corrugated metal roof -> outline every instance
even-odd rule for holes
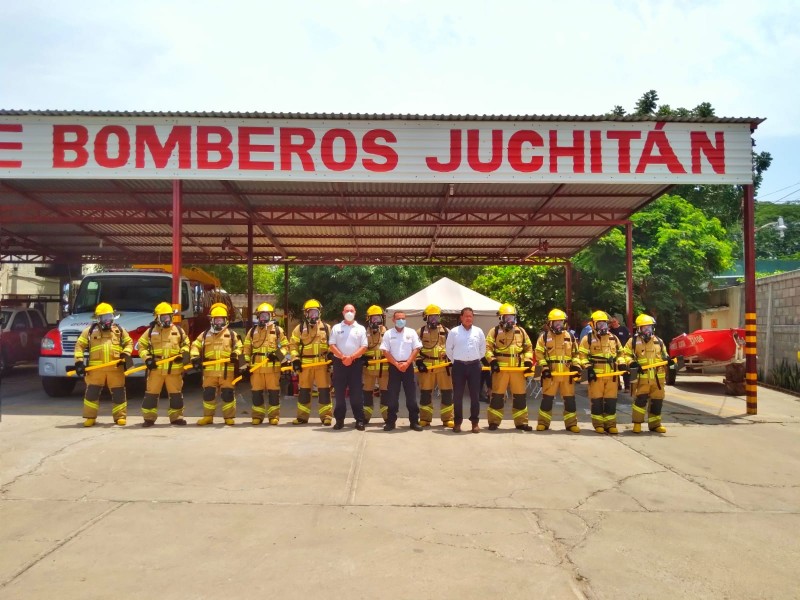
[[[617,115],[479,115],[430,114],[350,113],[307,113],[285,112],[238,112],[216,111],[97,111],[61,110],[0,109],[0,116],[75,116],[98,117],[141,117],[150,118],[173,117],[196,118],[278,119],[351,120],[427,120],[454,121],[563,121],[585,122],[600,121],[640,122],[657,121],[689,123],[750,123],[756,126],[766,119],[751,117],[696,117]]]

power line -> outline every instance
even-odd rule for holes
[[[761,198],[775,194],[788,189],[793,188],[799,185],[800,185],[800,181],[798,181],[794,183],[787,186],[764,194],[760,193],[758,195],[759,198]]]

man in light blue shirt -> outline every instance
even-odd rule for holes
[[[388,330],[384,335],[381,345],[381,349],[389,364],[389,380],[387,394],[388,413],[384,431],[391,431],[395,429],[399,404],[399,396],[401,384],[405,394],[411,429],[419,432],[423,429],[419,424],[419,408],[416,398],[416,387],[414,375],[414,361],[423,344],[415,330],[406,327],[406,316],[404,312],[398,310],[393,316],[394,328]]]
[[[349,387],[351,410],[356,421],[355,428],[360,431],[364,431],[362,364],[359,359],[367,349],[367,340],[365,327],[355,322],[356,310],[352,304],[346,304],[343,310],[343,321],[333,326],[330,333],[329,348],[333,355],[333,372],[332,385],[335,391],[335,400],[334,415],[335,423],[333,429],[339,430],[343,428],[346,411],[346,392]]]
[[[480,328],[473,326],[474,314],[473,309],[466,307],[461,310],[461,325],[449,331],[446,343],[446,352],[448,357],[453,364],[452,369],[454,412],[454,424],[453,431],[457,433],[461,431],[461,424],[463,420],[463,397],[465,389],[468,385],[470,394],[470,419],[473,433],[480,433],[479,421],[480,407],[479,399],[482,381],[482,369],[481,360],[486,352],[486,341],[484,332]]]

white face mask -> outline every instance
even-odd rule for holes
[[[345,321],[349,322],[353,321],[355,317],[355,313],[351,311],[349,311],[344,313],[344,317]]]

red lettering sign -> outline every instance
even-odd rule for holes
[[[23,147],[22,142],[14,142],[0,141],[0,150],[5,150],[20,151]],[[0,133],[23,133],[23,128],[21,124],[12,124],[10,125],[0,125]],[[0,168],[21,168],[23,162],[15,160],[0,160]]]
[[[89,154],[85,147],[88,142],[88,132],[86,127],[79,125],[53,125],[53,168],[77,168],[85,166],[88,162]],[[67,153],[75,153],[71,158],[67,158]]]

